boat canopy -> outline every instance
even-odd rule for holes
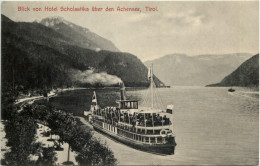
[[[163,116],[166,115],[166,117],[170,117],[174,116],[170,113],[164,110],[157,109],[149,107],[140,107],[139,110],[138,114],[159,114]]]
[[[122,102],[128,102],[133,101],[134,102],[138,102],[140,100],[118,100],[115,102],[119,102],[117,103]]]
[[[140,107],[137,109],[135,109],[131,108],[133,109],[123,108],[119,110],[124,113],[135,114],[133,113],[142,114],[170,114],[164,110],[152,108],[150,107]]]
[[[156,113],[164,113],[166,112],[160,109],[153,108],[149,107],[140,107],[139,110],[140,110],[139,113],[151,113],[149,114]]]
[[[123,113],[128,113],[132,115],[136,113],[139,113],[141,111],[137,109],[120,109],[120,112]]]

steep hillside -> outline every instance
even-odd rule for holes
[[[211,55],[188,56],[184,54],[175,54],[167,55],[163,57],[150,61],[145,62],[145,65],[148,66],[153,63],[155,75],[167,85],[179,85],[194,86],[198,85],[202,86],[219,81],[225,76],[233,71],[244,61],[252,56],[251,54],[241,53],[236,54]]]
[[[234,71],[223,79],[220,83],[209,85],[210,86],[238,86],[249,87],[254,86],[258,87],[259,85],[259,54],[257,54],[249,59],[243,63]]]
[[[86,48],[98,51],[103,50],[105,50],[117,52],[119,51],[112,42],[92,32],[88,29],[74,24],[68,21],[67,21],[60,17],[50,17],[44,19],[40,21],[41,24],[51,28],[57,32],[70,39],[76,43],[80,46],[84,48]]]
[[[91,69],[96,73],[103,72],[120,77],[125,82],[126,86],[148,86],[147,74],[148,70],[136,56],[127,53],[104,51],[106,50],[96,51],[80,47],[78,45],[74,40],[50,28],[38,23],[34,23],[14,22],[3,15],[2,17],[2,82],[5,87],[19,88],[25,91],[29,90],[46,89],[65,86],[93,86],[86,82],[78,82],[73,79],[71,73],[76,71],[83,72]],[[161,82],[157,79],[155,79],[158,85]]]

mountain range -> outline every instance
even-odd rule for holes
[[[148,70],[142,62],[135,56],[129,53],[117,52],[119,51],[112,42],[99,36],[85,28],[76,25],[68,22],[60,18],[46,18],[39,22],[15,22],[2,15],[2,43],[2,85],[6,88],[10,86],[13,88],[19,88],[25,90],[33,90],[47,88],[74,86],[99,86],[99,84],[91,85],[87,83],[80,83],[74,80],[71,76],[71,71],[76,71],[83,72],[90,69],[96,73],[107,73],[121,78],[127,86],[148,86],[147,74]],[[163,83],[155,77],[156,84]]]
[[[209,85],[207,86],[234,86],[253,87],[251,86],[258,87],[259,85],[259,54],[255,55],[243,63],[234,71],[223,79],[220,83]]]
[[[39,23],[54,30],[64,36],[70,39],[79,46],[83,48],[86,48],[91,49],[96,51],[105,50],[116,52],[119,52],[119,49],[110,41],[92,32],[88,29],[77,25],[68,21],[67,21],[61,17],[49,17],[41,20]]]
[[[144,63],[147,67],[153,64],[154,74],[167,85],[171,85],[176,86],[174,85],[189,86],[203,86],[214,83],[218,82],[226,76],[231,73],[242,63],[254,55],[246,53],[233,53],[235,54],[206,55],[188,56],[185,54],[173,54],[167,55],[157,59],[151,61],[147,61]]]
[[[252,57],[252,54],[242,53],[215,55],[206,55],[188,56],[185,54],[171,54],[151,61],[147,61],[143,64],[137,57],[131,54],[122,52],[110,41],[92,32],[88,29],[69,22],[60,17],[50,17],[37,22],[15,22],[2,15],[2,83],[7,86],[19,87],[23,89],[33,89],[68,86],[93,86],[88,83],[82,83],[78,82],[71,77],[71,73],[75,73],[75,71],[83,72],[87,70],[91,70],[98,74],[104,72],[119,77],[125,82],[126,86],[148,86],[149,82],[147,79],[148,66],[153,65],[154,74],[159,76],[154,78],[157,85],[166,83],[168,85],[208,85],[218,82],[231,73],[245,61]],[[95,86],[103,86],[99,84]]]

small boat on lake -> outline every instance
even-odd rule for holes
[[[138,101],[139,100],[128,100],[126,99],[124,82],[120,83],[120,94],[120,100],[117,101],[119,107],[109,107],[101,108],[98,104],[96,94],[94,90],[93,95],[92,102],[90,110],[91,114],[91,123],[94,129],[102,133],[107,135],[113,139],[117,141],[137,149],[153,153],[166,155],[167,154],[174,154],[176,144],[175,140],[175,136],[173,132],[173,105],[168,105],[166,110],[159,109],[154,107],[153,103],[155,98],[152,94],[151,98],[152,102],[151,107],[140,107]],[[151,84],[149,90],[153,93],[155,85],[153,79],[152,69],[150,69],[148,75]],[[86,111],[84,114],[87,115]]]
[[[231,88],[227,90],[230,92],[234,92],[236,90],[232,88]]]

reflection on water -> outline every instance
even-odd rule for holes
[[[259,112],[259,102],[258,104],[259,92],[244,88],[236,88],[236,91],[232,93],[228,92],[228,88],[198,87],[176,87],[172,88],[164,88],[158,89],[164,105],[174,104],[174,118],[176,140],[177,144],[175,152],[175,155],[161,156],[139,151],[115,142],[100,134],[95,132],[96,136],[107,142],[108,146],[114,151],[116,157],[119,161],[119,164],[138,165],[142,164],[155,165],[170,165],[191,164],[196,165],[200,164],[243,165],[256,165],[258,162],[258,150],[259,144],[258,140]],[[51,100],[53,104],[61,106],[65,109],[80,115],[85,110],[89,109],[92,94],[92,90],[78,90],[64,93],[58,97]],[[115,100],[119,99],[119,91],[104,89],[97,91],[97,95],[98,101],[101,106],[110,105],[116,105]],[[142,100],[144,98],[145,90],[131,90],[127,92],[128,97]]]

